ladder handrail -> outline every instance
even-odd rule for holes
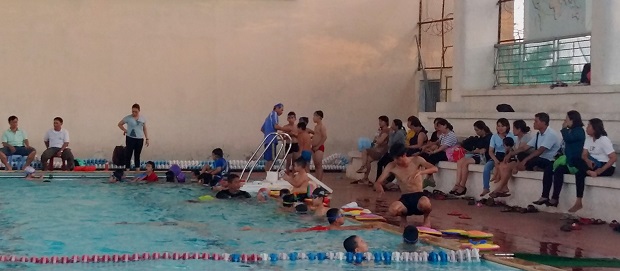
[[[291,138],[288,134],[284,133],[279,133],[275,132],[267,135],[261,142],[257,148],[253,153],[248,160],[241,173],[240,179],[244,180],[249,181],[251,174],[257,165],[255,162],[251,167],[250,165],[256,157],[261,148],[263,147],[272,134],[273,136],[270,141],[268,145],[272,144],[278,140],[285,141],[285,139],[291,140]],[[282,146],[276,153],[274,160],[274,164],[276,159],[281,153],[283,148],[286,148],[286,146]],[[292,147],[293,146],[289,145],[285,152],[284,161],[286,158],[290,152]],[[258,157],[262,157],[268,149],[264,149]],[[247,169],[250,168],[246,179],[243,178]],[[273,170],[273,162],[268,170],[267,168],[265,172]],[[278,166],[278,173],[282,168],[283,162]],[[260,159],[255,161],[257,162],[261,160]]]

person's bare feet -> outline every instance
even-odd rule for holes
[[[577,212],[578,211],[583,208],[582,202],[578,201],[568,210],[568,212],[573,213]]]

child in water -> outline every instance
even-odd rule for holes
[[[43,178],[43,176],[41,175],[36,175],[35,173],[36,171],[33,167],[29,166],[24,169],[25,175],[26,173],[25,178],[27,180],[39,180]]]
[[[133,182],[137,181],[156,182],[158,181],[158,177],[155,173],[154,170],[155,166],[154,162],[150,161],[149,160],[146,164],[145,169],[146,167],[145,173],[139,175],[134,178]]]
[[[109,178],[109,182],[112,183],[121,182],[125,181],[126,176],[125,174],[125,170],[121,169],[116,169]]]

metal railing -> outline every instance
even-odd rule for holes
[[[264,148],[260,155],[257,156],[258,152],[265,146],[268,139],[270,138],[268,145],[272,144],[279,141],[284,142],[290,142],[291,138],[288,134],[282,133],[271,133],[263,139],[257,148],[249,158],[240,175],[240,179],[250,182],[250,177],[253,171],[258,164],[259,160],[253,160],[257,157],[262,157],[266,151],[270,151],[270,148]],[[269,168],[265,168],[265,172],[272,171],[272,170],[280,154],[284,151],[284,156],[282,159],[283,163],[279,163],[278,167],[277,172],[281,172],[282,168],[286,163],[286,158],[290,152],[292,147],[290,143],[287,148],[286,144],[279,144],[281,147],[277,149],[274,158],[273,156],[274,161]],[[247,178],[243,178],[249,167]]]
[[[511,86],[548,84],[552,84],[557,82],[574,83],[579,82],[583,65],[590,62],[590,36],[582,36],[580,37],[573,37],[543,41],[518,42],[509,44],[499,44],[495,45],[495,86]]]

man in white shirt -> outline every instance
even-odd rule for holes
[[[63,123],[63,119],[59,117],[55,117],[53,124],[53,128],[47,131],[44,137],[44,142],[47,149],[41,154],[42,170],[44,171],[48,169],[48,165],[49,160],[53,157],[61,157],[62,161],[66,161],[66,170],[73,170],[74,166],[74,157],[70,149],[68,148],[69,144],[69,135],[68,131],[62,128]]]

